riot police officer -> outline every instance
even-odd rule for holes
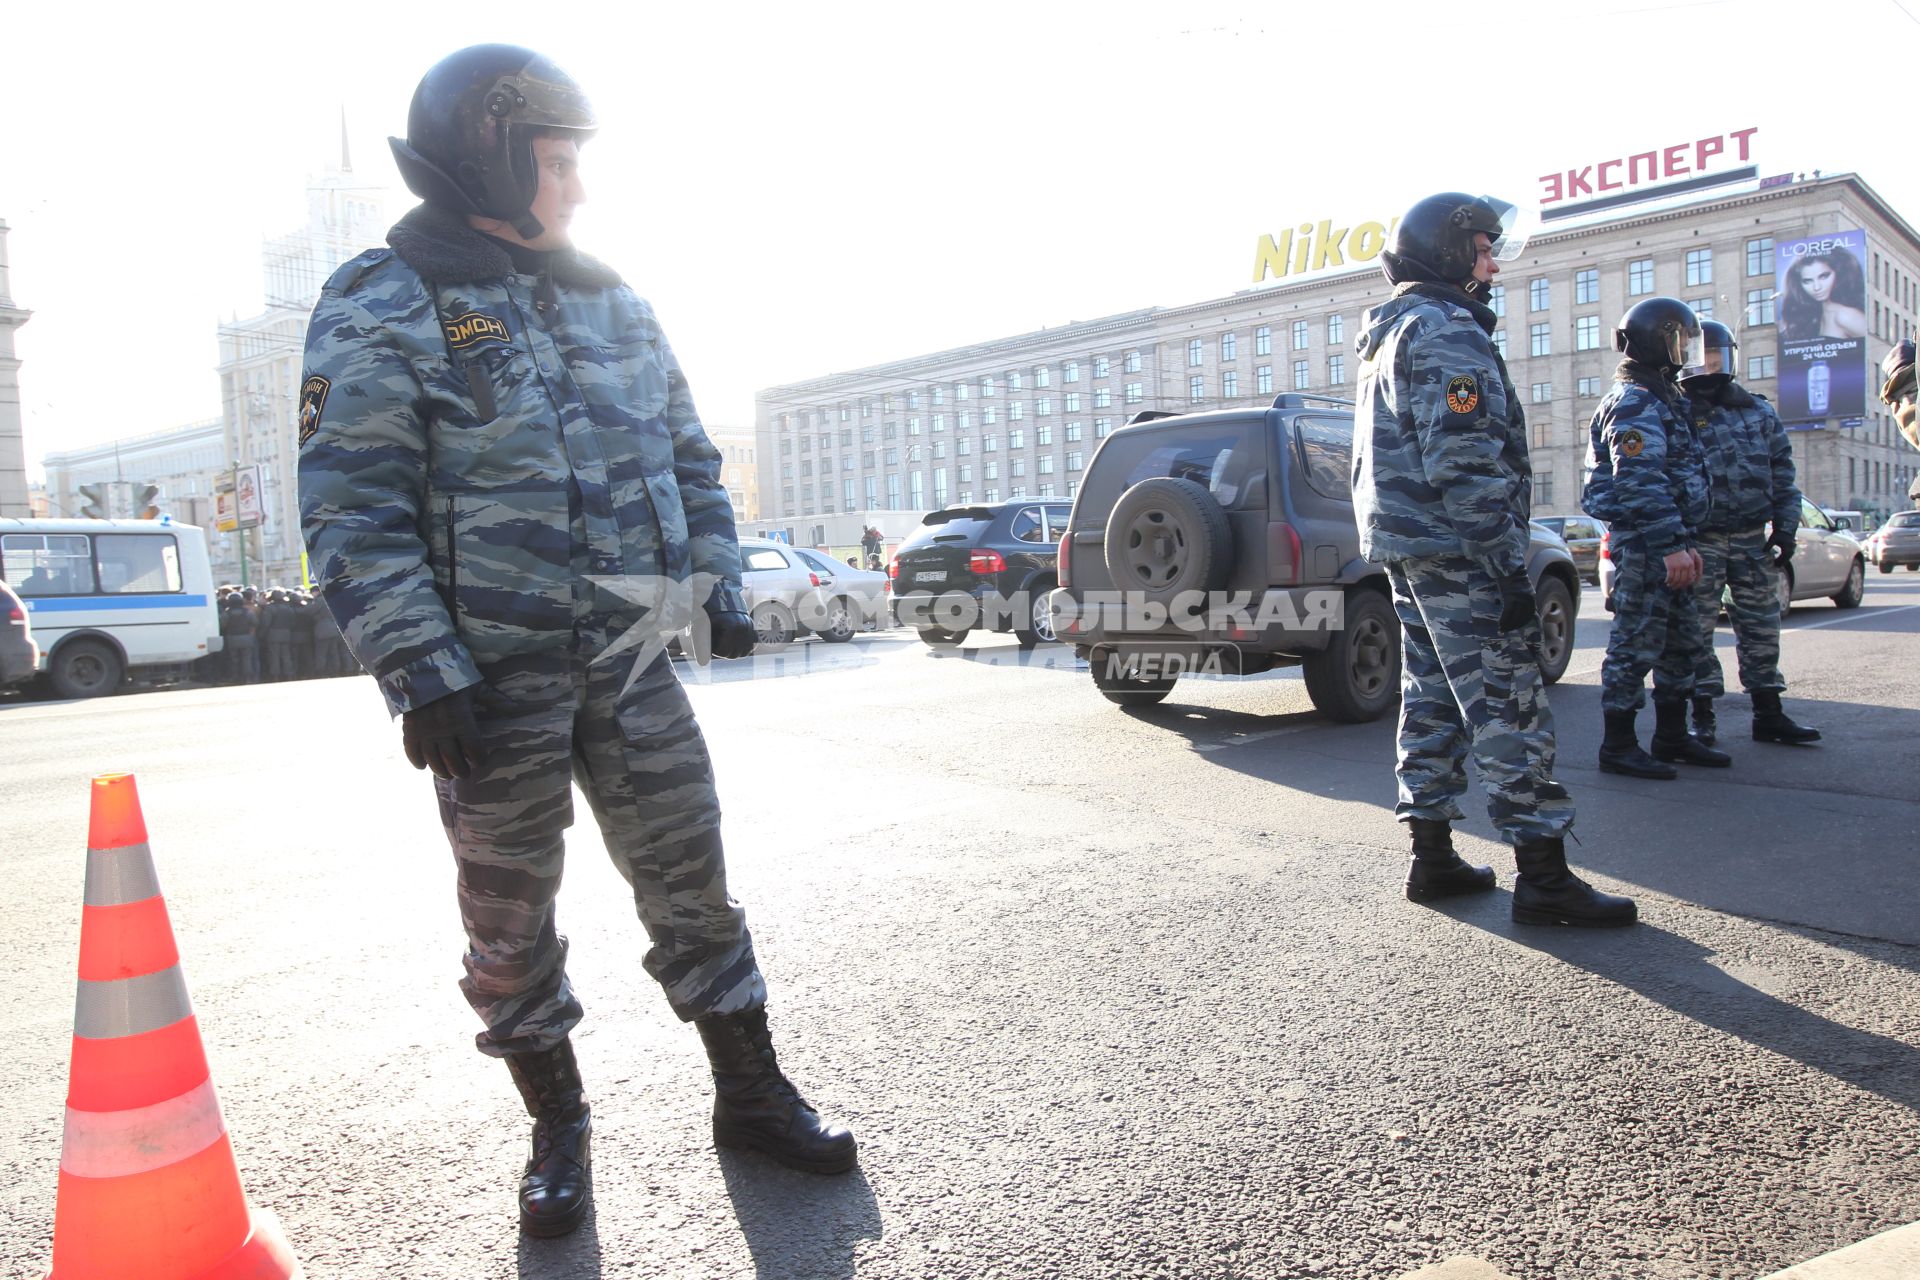
[[[590,1112],[568,1033],[583,1015],[570,987],[554,908],[575,781],[586,795],[653,943],[643,962],[679,1016],[698,1027],[715,1078],[714,1139],[817,1173],[843,1172],[856,1162],[854,1136],[820,1117],[778,1068],[764,1010],[765,989],[743,913],[728,894],[710,757],[658,634],[681,624],[672,602],[695,582],[716,656],[746,657],[755,640],[740,592],[740,554],[720,463],[654,312],[612,269],[573,249],[567,224],[583,198],[578,151],[599,123],[581,89],[552,62],[522,47],[483,44],[450,55],[425,74],[393,151],[404,179],[424,202],[391,230],[388,247],[359,255],[330,279],[312,316],[300,405],[302,525],[324,597],[360,663],[377,678],[415,768],[430,768],[458,870],[458,898],[468,939],[463,990],[485,1024],[478,1048],[505,1061],[535,1126],[519,1197],[522,1230],[552,1236],[575,1229],[590,1202]]]
[[[1775,573],[1794,555],[1801,500],[1790,442],[1781,420],[1765,398],[1750,392],[1733,379],[1737,343],[1727,325],[1704,320],[1702,363],[1685,368],[1680,378],[1700,446],[1709,489],[1709,510],[1696,532],[1695,545],[1703,565],[1694,589],[1698,633],[1692,706],[1695,737],[1710,747],[1718,730],[1713,702],[1724,693],[1724,675],[1712,639],[1724,589],[1728,590],[1740,680],[1755,708],[1752,735],[1756,741],[1802,745],[1819,741],[1819,731],[1795,723],[1780,706],[1785,683],[1779,669],[1779,608]]]
[[[1687,402],[1675,379],[1683,368],[1702,365],[1702,327],[1692,310],[1679,300],[1654,296],[1630,307],[1615,330],[1615,348],[1625,356],[1592,419],[1581,509],[1611,524],[1610,550],[1616,566],[1613,624],[1602,669],[1602,704],[1606,727],[1598,761],[1603,772],[1668,780],[1678,776],[1670,761],[1724,768],[1731,757],[1693,738],[1686,725],[1700,635],[1692,592],[1703,565],[1694,540],[1710,504],[1707,481]],[[1633,723],[1646,698],[1643,685],[1649,669],[1653,671],[1656,720],[1651,756],[1639,747]]]
[[[1920,450],[1920,415],[1916,415],[1916,351],[1914,339],[1902,339],[1891,349],[1882,364],[1883,385],[1880,396],[1893,412],[1897,426],[1910,445]]]
[[[1553,778],[1554,732],[1537,657],[1541,637],[1528,565],[1531,477],[1523,410],[1503,361],[1490,340],[1497,320],[1486,299],[1501,259],[1518,255],[1514,206],[1485,197],[1443,193],[1419,201],[1399,220],[1381,260],[1394,296],[1364,317],[1356,345],[1361,364],[1355,421],[1353,490],[1365,557],[1385,565],[1402,631],[1404,675],[1397,753],[1398,817],[1409,825],[1412,859],[1405,894],[1416,902],[1493,888],[1494,872],[1465,862],[1452,847],[1450,823],[1460,818],[1469,748],[1485,781],[1491,820],[1516,853],[1512,918],[1528,924],[1625,925],[1637,918],[1633,900],[1595,891],[1567,868],[1563,840],[1575,816],[1570,796]]]

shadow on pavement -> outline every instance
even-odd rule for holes
[[[870,1184],[859,1166],[844,1175],[822,1176],[780,1168],[757,1156],[719,1151],[721,1169],[737,1221],[755,1264],[755,1276],[765,1280],[802,1275],[820,1280],[854,1276],[856,1244],[883,1236],[881,1215]]]
[[[1546,929],[1512,925],[1505,917],[1507,894],[1482,897],[1502,908],[1497,922],[1479,912],[1447,911],[1460,921],[1616,983],[1699,1024],[1801,1063],[1860,1089],[1920,1113],[1920,1047],[1839,1023],[1776,996],[1747,980],[1766,978],[1716,963],[1716,954],[1692,940],[1645,922],[1620,930]]]
[[[521,1235],[517,1247],[517,1274],[524,1280],[595,1280],[602,1275],[602,1253],[597,1234],[597,1208],[590,1206],[581,1226],[570,1235],[549,1239],[539,1239]]]

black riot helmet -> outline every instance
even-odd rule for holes
[[[467,47],[439,61],[422,79],[410,104],[407,139],[389,138],[396,162],[409,188],[429,204],[458,214],[473,214],[510,223],[522,238],[534,239],[544,228],[529,212],[539,183],[532,147],[534,137],[553,129],[571,131],[583,142],[597,127],[595,115],[583,92],[567,74],[540,54],[514,45],[490,44]]]
[[[1520,256],[1528,236],[1519,226],[1519,211],[1511,204],[1489,196],[1476,197],[1453,191],[1425,197],[1409,208],[1396,223],[1382,256],[1386,277],[1395,284],[1426,280],[1459,285],[1471,278],[1477,256],[1474,235],[1483,232],[1493,240],[1492,254],[1497,261],[1509,261]]]
[[[1664,372],[1705,365],[1701,324],[1692,309],[1679,300],[1668,297],[1652,297],[1637,303],[1625,313],[1614,333],[1614,347],[1634,360]]]
[[[1681,370],[1681,378],[1688,381],[1704,379],[1730,380],[1736,369],[1735,355],[1738,344],[1731,331],[1727,326],[1716,321],[1701,321],[1701,363],[1688,365]]]

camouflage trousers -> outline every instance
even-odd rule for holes
[[[436,780],[442,819],[458,865],[457,897],[469,942],[461,988],[486,1025],[476,1044],[489,1056],[551,1048],[584,1016],[565,973],[567,942],[557,931],[555,905],[563,867],[563,832],[572,822],[571,787],[576,782],[589,800],[612,861],[630,886],[651,945],[642,962],[682,1020],[758,1007],[766,997],[743,911],[728,895],[709,752],[669,659],[661,655],[624,691],[632,663],[618,658],[595,664],[576,657],[571,673],[514,668],[513,659],[497,665],[475,704],[489,753],[485,768],[469,779]]]
[[[1458,802],[1467,790],[1466,760],[1470,751],[1487,790],[1489,817],[1508,843],[1562,836],[1573,823],[1574,807],[1567,791],[1551,777],[1556,749],[1553,723],[1537,658],[1541,638],[1537,622],[1509,634],[1497,631],[1501,601],[1493,579],[1475,562],[1460,555],[1403,560],[1387,566],[1403,640],[1403,673],[1396,770],[1399,817],[1455,821],[1464,817]]]
[[[1694,591],[1700,629],[1700,648],[1695,665],[1694,695],[1718,698],[1725,693],[1723,670],[1714,646],[1714,632],[1724,586],[1729,589],[1728,613],[1736,638],[1737,666],[1742,687],[1749,692],[1786,688],[1779,669],[1780,621],[1774,562],[1763,527],[1736,532],[1704,532],[1697,536],[1697,548],[1704,560],[1704,572]]]
[[[1691,590],[1668,588],[1663,559],[1630,542],[1615,541],[1611,554],[1617,570],[1613,588],[1613,621],[1602,669],[1602,709],[1609,712],[1639,710],[1646,701],[1644,683],[1650,670],[1653,675],[1653,699],[1658,703],[1687,701],[1693,693],[1695,667],[1702,637]]]

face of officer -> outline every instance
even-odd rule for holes
[[[571,247],[570,223],[576,209],[587,199],[579,172],[579,150],[577,141],[569,137],[537,137],[532,142],[532,150],[538,170],[538,187],[529,211],[544,229],[539,236],[530,240],[519,235],[510,223],[469,215],[469,223],[489,235],[537,250],[553,250]]]
[[[1472,277],[1481,287],[1474,292],[1482,295],[1486,294],[1494,276],[1498,274],[1500,269],[1492,254],[1492,238],[1484,233],[1475,233],[1473,238],[1476,254],[1473,268]]]

